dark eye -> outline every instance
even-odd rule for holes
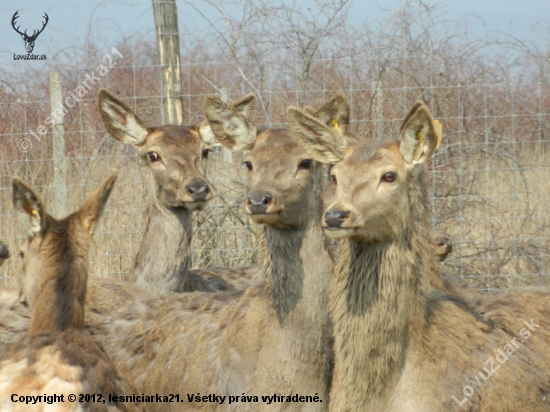
[[[209,149],[204,149],[202,153],[203,158],[206,159],[207,159],[209,155],[211,152],[211,150]]]
[[[337,179],[335,175],[330,175],[330,182],[334,182],[332,183],[337,184]]]
[[[382,180],[386,181],[387,182],[393,182],[396,178],[396,173],[392,172],[387,172],[382,176]]]
[[[152,151],[146,154],[151,162],[155,162],[161,159],[160,158],[160,157],[156,152]]]
[[[25,252],[21,251],[20,250],[19,255],[21,258],[24,258],[24,253]]]
[[[252,171],[253,168],[251,162],[247,161],[243,162],[243,163],[248,170],[248,171]]]
[[[310,159],[305,159],[301,161],[298,167],[298,169],[310,169],[312,162],[312,160]]]

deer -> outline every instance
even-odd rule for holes
[[[212,146],[217,143],[207,120],[193,126],[164,125],[159,127],[148,127],[128,106],[102,88],[98,94],[98,107],[107,132],[115,139],[134,148],[143,162],[151,171],[151,198],[146,213],[146,227],[133,268],[126,280],[150,291],[167,292],[217,291],[246,286],[247,282],[239,282],[242,276],[254,277],[259,267],[250,267],[245,271],[228,268],[213,268],[202,271],[191,269],[192,213],[203,209],[213,197],[213,192],[205,177],[205,167]],[[248,115],[255,96],[249,95],[230,106],[238,107]]]
[[[55,410],[144,411],[144,407],[138,402],[113,400],[112,396],[132,395],[136,389],[115,368],[105,350],[84,329],[84,311],[90,251],[93,233],[101,217],[117,176],[116,169],[104,181],[85,201],[78,211],[61,220],[57,220],[47,213],[39,196],[26,184],[17,178],[13,179],[13,202],[23,233],[27,238],[21,248],[20,256],[23,260],[24,287],[31,312],[31,319],[27,334],[3,346],[0,351],[0,409],[4,411],[41,411],[52,410],[53,394],[57,397]],[[70,396],[76,396],[76,400],[71,400]]]
[[[260,246],[263,280],[243,290],[175,295],[136,304],[132,310],[116,312],[101,325],[94,326],[93,334],[100,339],[120,370],[129,376],[142,393],[178,393],[182,388],[193,397],[207,393],[225,396],[225,400],[218,399],[216,403],[196,403],[188,399],[177,405],[152,405],[153,410],[232,410],[247,411],[270,410],[298,411],[327,411],[332,359],[330,318],[328,308],[328,288],[333,266],[321,225],[321,201],[322,167],[311,159],[295,142],[287,128],[258,128],[238,106],[228,104],[213,96],[208,96],[205,103],[205,114],[217,139],[231,150],[246,150],[245,165],[250,174],[251,189],[246,198],[244,210],[255,223],[262,225],[263,231]],[[287,397],[306,395],[308,402],[290,402]]]
[[[10,254],[8,246],[4,243],[0,241],[0,268],[10,256]]]
[[[346,147],[350,147],[356,145],[364,143],[368,140],[350,131],[350,108],[349,101],[343,93],[337,93],[329,102],[317,109],[310,106],[305,106],[303,110],[311,121],[315,124],[319,122],[324,124],[342,136],[345,140]],[[447,235],[440,232],[434,231],[435,252],[436,260],[442,262],[446,260],[453,250],[452,239]],[[333,185],[329,184],[324,188],[323,198],[326,202],[332,195],[333,189]],[[435,131],[438,132],[438,147],[442,137],[442,129],[439,128]]]
[[[214,292],[222,290],[244,289],[252,283],[261,283],[261,272],[259,266],[235,269],[227,268],[190,269],[191,263],[190,248],[192,237],[192,213],[202,209],[214,196],[204,176],[205,160],[216,141],[209,124],[206,120],[195,126],[173,126],[149,127],[125,104],[102,88],[98,94],[98,106],[107,131],[116,139],[133,147],[139,154],[146,166],[151,169],[151,186],[153,190],[147,211],[146,226],[132,272],[123,280],[95,278],[90,279],[87,296],[86,317],[90,324],[96,324],[119,308],[133,305],[137,301],[145,301],[157,295],[163,296],[172,292],[188,292],[197,291]],[[15,290],[0,290],[0,344],[8,342],[26,331],[31,317],[25,299],[24,292]],[[248,95],[229,105],[247,119],[255,102],[254,95]]]
[[[20,34],[25,43],[25,47],[28,54],[32,53],[34,48],[35,42],[37,38],[45,28],[49,20],[48,14],[44,13],[44,18],[45,20],[41,29],[37,30],[33,30],[33,34],[31,36],[27,35],[27,29],[23,33],[19,29],[20,26],[15,27],[18,16],[18,11],[16,11],[13,16],[11,21],[12,27],[18,34]]]
[[[316,161],[332,165],[331,174],[332,196],[324,208],[322,223],[327,235],[340,241],[341,247],[330,289],[330,307],[334,338],[334,371],[330,395],[330,410],[339,412],[364,410],[381,411],[514,411],[518,410],[541,411],[550,409],[550,290],[543,288],[514,288],[493,293],[484,293],[464,287],[459,294],[451,294],[442,284],[443,275],[433,252],[433,235],[430,228],[425,176],[426,164],[438,144],[438,138],[429,109],[422,101],[417,101],[402,122],[397,140],[369,141],[349,147],[341,135],[314,122],[309,114],[296,108],[288,107],[288,120],[294,136],[304,150]]]

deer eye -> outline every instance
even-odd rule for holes
[[[312,160],[310,159],[305,159],[301,161],[298,167],[298,169],[310,169],[312,162]]]
[[[392,172],[387,172],[382,176],[382,180],[386,182],[393,182],[396,178],[396,173]]]
[[[246,161],[242,163],[244,164],[244,165],[248,170],[249,172],[252,171],[253,168],[251,162],[247,161]]]
[[[24,258],[24,253],[25,252],[21,251],[19,253],[20,258],[24,259],[22,258]]]
[[[156,152],[152,151],[147,153],[146,154],[151,162],[155,162],[160,160],[160,156]]]
[[[332,183],[337,184],[337,179],[335,175],[333,174],[331,175],[330,176],[330,182],[334,182]]]
[[[210,153],[211,153],[211,150],[209,149],[204,149],[202,153],[202,155],[203,159],[207,159],[208,158]]]

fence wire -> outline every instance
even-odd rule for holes
[[[505,57],[507,50],[482,55],[465,51],[456,59],[456,47],[431,45],[429,50],[408,47],[373,46],[369,52],[335,56],[331,50],[320,50],[306,61],[295,54],[256,58],[252,53],[235,56],[209,54],[200,44],[181,52],[185,124],[195,124],[201,120],[204,95],[218,93],[222,87],[228,87],[233,100],[252,91],[258,96],[255,121],[264,125],[285,125],[285,106],[310,104],[317,107],[337,92],[343,92],[351,102],[351,130],[369,139],[395,138],[405,115],[416,99],[423,98],[444,128],[443,143],[429,166],[430,194],[433,228],[452,237],[454,251],[444,264],[447,274],[460,277],[483,290],[520,285],[549,285],[550,246],[547,234],[550,222],[550,157],[549,149],[550,103],[548,63],[543,53]],[[51,111],[48,75],[54,70],[61,74],[63,100],[72,94],[75,102],[63,117],[67,174],[68,210],[74,210],[113,167],[120,168],[119,178],[100,227],[95,235],[91,264],[92,276],[120,278],[131,269],[143,233],[145,208],[150,198],[146,186],[149,172],[132,150],[107,135],[97,110],[96,93],[103,86],[130,106],[149,125],[159,125],[161,104],[154,41],[147,39],[124,39],[104,47],[91,47],[70,63],[63,59],[53,60],[44,68],[10,66],[2,72],[0,91],[0,238],[16,253],[22,240],[11,204],[11,176],[21,176],[42,195],[51,214],[62,215],[54,199],[53,167],[56,161],[52,147],[52,127],[41,129]],[[207,176],[217,195],[206,209],[194,215],[193,265],[197,267],[224,266],[238,267],[256,263],[259,227],[251,224],[242,211],[247,180],[241,157],[216,150],[209,161]],[[14,257],[0,269],[5,287],[18,283],[22,264]],[[108,69],[100,76],[99,65]],[[88,81],[94,72],[98,80]]]

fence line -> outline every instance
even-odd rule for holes
[[[443,144],[431,163],[430,190],[433,224],[437,230],[451,235],[455,249],[444,269],[480,288],[491,289],[523,284],[549,285],[550,244],[548,240],[550,191],[550,85],[547,59],[539,56],[499,66],[499,56],[481,59],[476,54],[452,61],[453,49],[437,48],[417,53],[405,47],[392,49],[376,48],[367,54],[335,58],[323,50],[310,63],[307,86],[303,91],[298,84],[303,61],[285,56],[259,60],[249,56],[236,61],[193,51],[182,56],[184,118],[187,124],[200,122],[203,96],[228,88],[231,100],[251,91],[250,82],[260,95],[255,121],[268,125],[285,125],[285,107],[298,101],[317,106],[337,92],[344,92],[352,103],[351,129],[368,138],[395,137],[403,117],[416,98],[424,98],[444,128]],[[100,79],[63,117],[67,195],[67,210],[73,210],[113,166],[121,170],[106,216],[96,235],[92,257],[92,276],[119,277],[131,268],[141,238],[148,172],[133,152],[108,136],[103,128],[94,98],[99,87],[105,87],[127,103],[147,124],[160,124],[163,95],[157,81],[159,66],[153,56],[153,44],[124,42],[91,52],[71,63],[52,62],[49,69],[58,71],[63,80],[62,99],[74,93],[94,70]],[[5,86],[0,87],[0,236],[14,252],[22,241],[11,206],[10,181],[12,175],[23,177],[43,194],[50,212],[62,211],[55,194],[54,172],[57,159],[51,127],[39,142],[32,135],[51,113],[48,72],[31,70],[3,72]],[[216,150],[208,166],[208,177],[217,195],[208,208],[194,216],[193,266],[242,266],[257,262],[257,229],[242,212],[247,178],[239,156],[227,156]],[[17,284],[20,262],[12,258],[0,271],[4,284]],[[108,53],[115,59],[114,46],[122,57],[101,77],[96,70]],[[22,139],[28,139],[32,145],[28,150],[17,146]]]

